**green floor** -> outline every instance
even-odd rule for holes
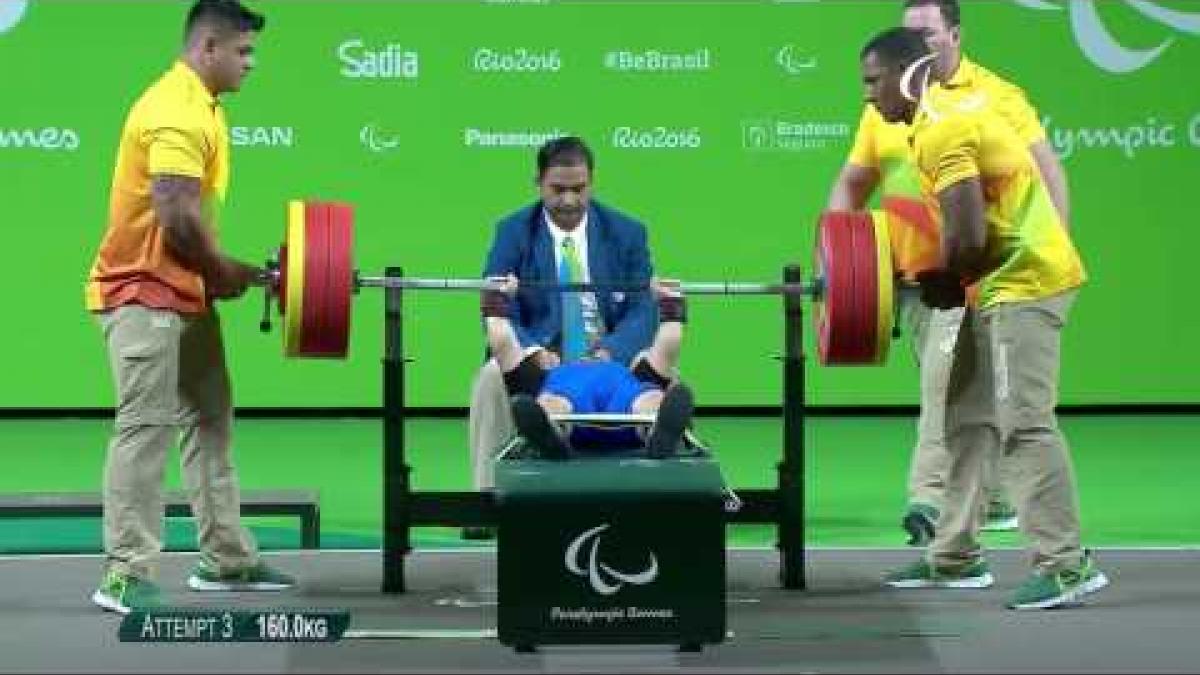
[[[1200,416],[1066,416],[1061,421],[1073,449],[1080,488],[1085,544],[1093,546],[1163,546],[1200,545],[1200,502],[1193,497],[1200,461],[1196,448]],[[237,459],[244,489],[305,487],[320,489],[323,545],[332,548],[379,547],[381,515],[381,425],[377,420],[323,419],[319,420],[239,420],[236,430]],[[904,483],[913,432],[912,420],[901,418],[813,418],[807,420],[808,543],[815,546],[897,546],[903,541],[897,523],[904,500]],[[0,473],[0,492],[98,490],[110,422],[104,420],[3,420],[0,425],[5,470]],[[718,456],[728,481],[736,488],[772,487],[780,454],[780,424],[774,419],[700,418],[696,428]],[[415,490],[466,490],[470,485],[465,420],[414,419],[406,427]],[[0,553],[39,550],[89,551],[100,550],[99,519],[0,519]],[[264,548],[291,548],[299,544],[297,526],[288,518],[248,518]],[[774,541],[772,529],[765,526],[737,526],[730,529],[731,544],[768,545]],[[455,530],[424,527],[414,533],[417,546],[462,545]],[[168,525],[168,548],[191,549],[194,539],[189,519],[173,519]],[[1019,544],[1019,534],[986,534],[989,545]],[[167,486],[179,486],[177,460],[168,462]]]

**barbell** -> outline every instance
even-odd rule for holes
[[[274,295],[282,318],[284,352],[288,357],[344,358],[348,350],[352,296],[362,287],[396,288],[418,290],[483,290],[496,287],[496,281],[477,278],[432,278],[360,276],[353,262],[354,209],[349,203],[311,200],[287,203],[284,241],[269,259],[262,281],[268,310],[262,328],[269,331],[269,306]],[[683,295],[778,295],[794,293],[812,297],[819,358],[824,365],[880,364],[886,360],[894,323],[895,293],[905,290],[895,284],[886,212],[827,212],[821,214],[813,254],[814,276],[808,281],[797,283],[714,282],[679,282]],[[563,292],[649,292],[649,283],[613,280],[573,283],[518,280],[518,291],[530,289]]]

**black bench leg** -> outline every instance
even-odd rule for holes
[[[302,533],[302,547],[306,549],[320,549],[320,520],[319,511],[312,509],[304,514],[301,519]]]

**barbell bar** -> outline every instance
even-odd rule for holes
[[[682,293],[701,295],[775,295],[794,293],[810,295],[814,293],[815,283],[790,284],[776,283],[732,282],[681,282],[675,285]],[[503,284],[487,279],[463,278],[415,278],[363,277],[356,280],[360,287],[370,287],[433,290],[499,290]],[[572,283],[518,280],[517,289],[540,290],[563,292],[647,292],[651,289],[649,283],[604,281]]]
[[[915,288],[895,283],[888,231],[889,214],[883,211],[861,212],[830,212],[822,213],[813,250],[814,278],[800,283],[716,282],[678,282],[678,288],[686,295],[769,295],[798,294],[814,300],[813,323],[817,334],[818,357],[824,365],[879,364],[885,362],[892,335],[896,293],[914,292]],[[266,273],[257,281],[265,288],[266,312],[261,328],[268,331],[271,297],[276,296],[283,321],[285,354],[292,357],[343,358],[347,355],[352,295],[362,288],[480,291],[501,288],[501,281],[483,278],[437,278],[360,276],[353,264],[354,207],[344,202],[289,201],[286,211],[285,241],[268,261]],[[648,292],[649,283],[605,280],[581,283],[518,279],[517,289],[562,292]]]

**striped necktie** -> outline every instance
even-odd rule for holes
[[[563,323],[562,356],[563,362],[572,362],[581,359],[587,351],[584,316],[580,292],[561,292]],[[562,242],[562,253],[558,272],[560,283],[583,283],[583,271],[573,237],[567,235]]]

